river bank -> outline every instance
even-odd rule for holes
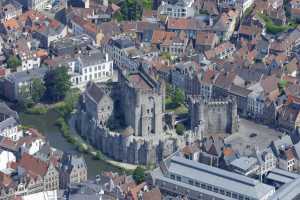
[[[26,126],[32,127],[37,129],[47,137],[50,145],[56,148],[65,152],[78,153],[78,150],[63,137],[59,129],[56,125],[56,121],[61,116],[55,110],[51,109],[45,114],[32,114],[24,112],[19,112],[20,119],[22,124]],[[88,177],[93,178],[97,175],[104,171],[110,171],[122,173],[124,172],[120,167],[114,166],[118,164],[116,163],[112,164],[111,161],[99,160],[95,160],[91,154],[83,154],[87,164],[88,170]],[[77,135],[73,128],[72,130],[72,134]]]

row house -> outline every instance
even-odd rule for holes
[[[241,1],[235,0],[218,0],[217,3],[217,5],[220,10],[224,10],[233,9],[241,8],[242,12],[244,12],[254,4],[254,0],[239,0]]]
[[[183,55],[186,52],[189,40],[187,36],[183,31],[179,33],[162,31],[163,30],[155,30],[152,36],[152,41],[151,43],[153,47],[157,47],[162,53],[169,53],[173,56],[179,56]]]
[[[147,46],[142,45],[136,45],[134,41],[129,37],[125,36],[119,36],[112,38],[104,48],[106,53],[108,54],[110,58],[112,58],[115,66],[126,71],[133,71],[139,68],[141,58],[142,59],[146,59],[150,60],[155,57],[158,57],[158,50],[155,48]]]
[[[51,162],[46,163],[46,162],[40,160],[30,155],[25,153],[26,154],[23,154],[19,162],[18,163],[18,173],[21,174],[26,173],[32,176],[33,177],[38,177],[42,178],[42,184],[41,191],[48,191],[55,190],[59,189],[59,172],[55,165]]]
[[[57,39],[65,37],[67,34],[67,27],[58,21],[54,19],[50,18],[39,12],[31,10],[29,10],[17,18],[10,19],[1,24],[0,28],[0,32],[8,36],[20,33],[24,33],[24,35],[31,35],[32,37],[40,42],[40,47],[44,48],[48,48],[51,42]]]
[[[61,160],[60,173],[60,188],[65,189],[70,185],[74,184],[78,184],[87,181],[87,166],[85,161],[83,157],[78,155],[64,154]]]
[[[294,47],[298,45],[299,45],[300,39],[300,30],[297,28],[294,30],[281,40],[274,40],[274,41],[270,43],[269,50],[270,53],[275,54],[279,54],[283,53],[287,55],[289,55]]]
[[[291,16],[294,20],[299,20],[300,18],[300,2],[297,0],[293,0],[289,2],[289,9]]]
[[[93,41],[93,44],[97,46],[103,46],[109,42],[110,38],[117,35],[121,33],[121,31],[118,23],[112,21],[110,22],[104,22],[98,25],[97,23],[97,25],[93,23],[89,20],[87,19],[72,13],[67,14],[68,27],[68,31],[73,34],[76,35],[80,35],[85,34],[89,36]]]
[[[234,32],[236,24],[238,18],[238,14],[237,11],[231,10],[230,10],[227,12],[222,13],[220,17],[213,27],[213,30],[218,36],[221,40],[225,41],[229,40]]]
[[[202,52],[210,50],[215,48],[219,43],[219,38],[216,33],[210,32],[199,32],[196,37],[195,44],[195,48],[197,51]]]
[[[26,131],[25,130],[24,136],[17,141],[17,148],[19,149],[19,153],[22,155],[25,154],[34,155],[41,150],[46,143],[46,140],[44,136],[35,129],[34,129],[31,128]]]
[[[234,44],[233,44],[229,42],[225,42],[215,47],[215,48],[204,52],[205,55],[208,60],[215,58],[221,59],[225,59],[231,57],[235,51],[236,50]]]
[[[279,140],[272,141],[271,145],[270,145],[278,161],[278,168],[289,171],[293,171],[296,169],[297,165],[297,161],[294,149],[292,140],[290,136],[288,135],[286,135],[281,138],[277,139]]]
[[[187,35],[190,38],[195,39],[197,35],[198,32],[207,30],[211,29],[205,22],[199,19],[193,18],[187,18],[189,19],[183,18],[175,18],[169,17],[167,18],[166,27],[167,31],[170,31],[179,33],[182,31],[184,31]]]
[[[2,23],[13,18],[15,18],[21,15],[22,15],[22,5],[18,2],[14,0],[7,2],[6,4],[2,5],[2,7],[0,11],[0,22],[2,22]]]
[[[290,102],[292,103],[287,103],[280,106],[277,111],[277,115],[276,122],[279,127],[284,130],[288,132],[291,132],[300,127],[300,104],[297,102]]]
[[[22,131],[20,123],[18,114],[7,106],[5,103],[0,103],[0,136],[8,138],[14,141],[16,141],[23,137],[23,131]]]
[[[34,41],[29,39],[28,40],[25,38],[19,38],[21,39],[17,40],[14,46],[13,51],[14,55],[18,56],[18,57],[21,61],[22,64],[21,65],[17,71],[25,71],[40,67],[41,59],[38,55],[37,53],[38,47]]]

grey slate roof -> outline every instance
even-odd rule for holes
[[[36,68],[38,69],[34,69],[26,71],[16,72],[11,74],[6,78],[12,82],[17,83],[28,81],[29,81],[35,78],[42,79],[48,70],[47,68]]]
[[[90,85],[87,86],[86,94],[91,98],[97,103],[100,101],[105,94],[102,88],[97,85],[99,84],[91,82]]]
[[[277,157],[279,155],[279,151],[280,147],[284,146],[288,146],[293,145],[291,138],[289,135],[286,135],[284,136],[280,139],[273,141],[272,144],[273,150]]]
[[[270,199],[275,200],[299,200],[300,195],[300,189],[299,191],[300,185],[300,178],[297,178],[297,179],[289,183],[285,184],[280,188],[276,191],[276,194]]]
[[[285,170],[282,170],[278,168],[274,168],[267,176],[267,180],[268,179],[279,182],[284,183],[289,183],[300,177],[298,174],[292,173]]]
[[[259,199],[264,196],[268,193],[275,189],[274,187],[264,184],[254,179],[241,175],[210,166],[197,162],[189,160],[176,156],[171,159],[168,169],[168,172],[186,177],[190,179],[199,181],[200,182],[204,182],[207,184],[219,187],[229,191],[249,196],[249,197]],[[177,184],[181,184],[181,182],[177,182]]]
[[[99,51],[95,51],[97,52],[94,52],[90,54],[84,54],[80,55],[78,59],[82,66],[83,67],[87,67],[95,65],[101,64],[105,62],[105,58],[104,54],[103,54]]]
[[[241,157],[237,159],[236,159],[231,162],[231,165],[235,167],[244,170],[242,171],[246,171],[248,170],[252,167],[257,163],[257,159],[252,157]]]

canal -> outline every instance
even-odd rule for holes
[[[59,116],[58,113],[51,109],[48,113],[41,115],[37,115],[29,114],[21,112],[19,114],[22,124],[31,127],[38,129],[40,132],[46,136],[51,146],[65,152],[78,153],[74,146],[66,141],[63,137],[55,123]],[[97,160],[93,159],[91,155],[85,154],[84,155],[88,168],[88,178],[94,178],[98,174],[99,174],[103,171],[109,171],[120,172],[120,169],[102,160]]]

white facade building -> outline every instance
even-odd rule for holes
[[[72,60],[67,63],[69,67],[69,72],[71,76],[71,81],[73,89],[74,88],[84,89],[86,85],[89,81],[100,82],[104,82],[109,80],[112,79],[113,75],[113,60],[109,59],[108,54],[104,55],[103,54],[99,52],[94,52],[96,53],[89,53],[85,55],[81,55],[75,59]]]
[[[20,125],[18,119],[18,114],[14,111],[9,108],[6,104],[2,103],[0,105],[0,136],[9,138],[14,141],[16,141],[23,137],[23,132],[20,127]]]
[[[250,116],[255,117],[260,117],[263,115],[264,111],[264,102],[263,95],[264,91],[259,82],[256,84],[248,88],[249,90],[253,90],[252,91],[248,96],[247,105],[247,111]]]
[[[16,162],[16,158],[15,155],[11,152],[3,150],[1,150],[0,153],[0,171],[7,169],[8,163],[15,162]]]
[[[184,18],[193,17],[195,13],[194,6],[193,8],[194,0],[178,0],[172,1],[168,0],[163,0],[159,9],[161,15],[166,15],[170,17],[179,18]]]

